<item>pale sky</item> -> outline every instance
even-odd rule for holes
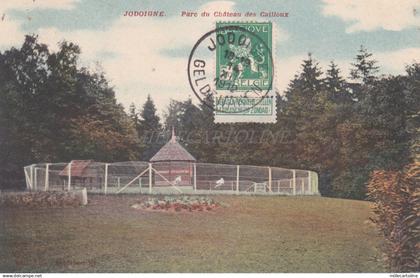
[[[88,0],[1,0],[0,5],[0,15],[3,19],[0,23],[0,51],[22,45],[25,33],[38,33],[41,42],[48,44],[51,49],[57,49],[57,43],[63,39],[74,42],[82,48],[80,63],[93,69],[100,67],[115,90],[118,101],[126,107],[133,102],[139,107],[144,103],[147,94],[151,94],[161,113],[171,98],[181,100],[191,97],[196,102],[196,98],[188,84],[187,69],[188,56],[195,42],[205,33],[215,28],[215,21],[246,21],[251,19],[244,18],[189,18],[181,17],[181,11],[227,11],[244,13],[248,11],[256,12],[267,11],[288,12],[290,17],[255,18],[251,20],[260,21],[272,21],[275,27],[274,38],[274,59],[276,71],[275,86],[279,91],[284,91],[290,80],[299,69],[303,58],[310,52],[318,60],[325,71],[329,61],[334,60],[340,67],[344,76],[348,76],[349,67],[361,44],[374,54],[380,65],[383,74],[398,74],[404,72],[405,65],[420,61],[420,0],[414,0],[332,0],[306,1],[302,0],[274,1],[177,1],[173,0],[151,1],[127,0],[112,1]],[[124,17],[125,10],[160,10],[165,12],[166,17]]]

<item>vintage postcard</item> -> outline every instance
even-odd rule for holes
[[[296,273],[323,278],[326,273],[384,277],[418,277],[420,270],[419,218],[420,148],[420,0],[281,0],[277,1],[241,0],[214,1],[208,0],[1,0],[0,5],[0,272],[3,277],[81,276],[85,273],[110,273],[121,277],[133,273],[255,273],[273,273],[288,277]]]

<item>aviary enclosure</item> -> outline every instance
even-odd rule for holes
[[[134,161],[110,163],[105,163],[88,160],[74,160],[68,163],[45,163],[35,164],[24,167],[27,189],[31,191],[72,190],[85,188],[90,192],[109,194],[130,193],[153,194],[256,194],[279,195],[319,195],[318,186],[318,175],[313,171],[260,166],[215,164],[192,162],[150,162]]]

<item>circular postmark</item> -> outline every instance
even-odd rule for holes
[[[273,59],[271,49],[271,27],[256,23],[247,24],[243,23],[225,23],[206,33],[195,43],[188,60],[188,77],[191,88],[199,100],[214,111],[224,113],[243,113],[251,109],[267,98],[273,83]]]

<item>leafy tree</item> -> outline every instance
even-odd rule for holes
[[[410,139],[410,156],[412,160],[420,161],[420,93],[420,63],[415,63],[406,67],[407,76],[402,79],[405,88],[403,92],[406,100],[407,122],[407,131],[409,135]]]
[[[199,108],[193,104],[191,98],[185,101],[181,101],[171,100],[167,110],[164,115],[165,119],[165,128],[169,135],[173,127],[174,128],[179,139],[181,141],[188,144],[188,141],[194,141],[193,133],[197,131],[200,127],[200,122],[201,112]]]
[[[178,101],[171,99],[169,104],[165,112],[164,113],[164,119],[165,124],[164,125],[165,129],[169,131],[173,128],[177,130],[181,130],[181,125],[180,120],[183,113],[183,106],[181,101]],[[176,133],[180,134],[179,132]]]
[[[193,116],[193,121],[188,129],[188,136],[186,140],[192,149],[192,153],[197,160],[205,162],[219,162],[216,158],[217,153],[219,152],[218,147],[217,140],[214,141],[218,126],[214,122],[214,111],[207,105],[202,102],[197,106],[192,107],[192,102],[188,102],[188,106],[190,106],[189,111],[190,115]],[[213,103],[212,95],[207,95],[204,100],[205,103]],[[187,123],[186,118],[184,114],[182,122]]]
[[[93,157],[97,160],[103,161],[137,160],[140,158],[138,152],[134,150],[139,147],[140,144],[133,123],[122,111],[119,111],[120,115],[115,115],[115,117],[120,119],[118,126],[106,120],[99,120],[94,116],[87,115],[72,119],[71,122],[70,146],[73,153],[78,153],[80,159],[89,159]]]
[[[407,132],[407,110],[409,106],[405,94],[404,82],[401,76],[388,77],[373,81],[368,85],[361,86],[359,92],[363,94],[363,98],[356,102],[353,108],[354,112],[348,119],[339,125],[337,137],[340,144],[339,161],[340,169],[332,182],[333,191],[335,195],[348,198],[364,198],[366,191],[366,186],[371,170],[400,170],[408,161],[410,135]]]
[[[109,86],[102,73],[91,73],[87,69],[78,67],[79,46],[68,42],[62,42],[57,52],[51,53],[46,45],[38,42],[37,36],[26,36],[24,43],[20,49],[12,48],[0,54],[0,132],[6,135],[0,143],[0,187],[20,187],[24,186],[22,166],[42,162],[67,161],[73,159],[82,158],[101,159],[105,160],[118,159],[125,160],[137,157],[141,145],[121,105],[117,104],[114,91]]]
[[[401,169],[407,162],[409,137],[407,131],[407,102],[404,93],[404,84],[400,76],[384,78],[376,82],[374,86],[370,87],[366,90],[365,97],[361,104],[361,113],[363,117],[363,124],[365,129],[369,130],[368,143],[369,163],[373,169]]]

